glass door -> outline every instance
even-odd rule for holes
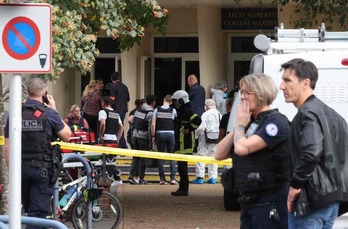
[[[187,83],[187,77],[192,74],[196,75],[196,76],[199,82],[200,77],[200,73],[199,62],[198,57],[183,57],[182,60],[182,78],[181,83],[182,81],[181,89],[188,91],[189,87]]]
[[[113,71],[116,71],[121,72],[121,59],[119,54],[115,55],[116,54],[102,54],[98,57],[97,57],[93,67],[90,73],[85,76],[81,76],[81,95],[86,85],[88,85],[89,81],[92,79],[103,79],[105,86],[107,83],[111,83],[110,76]]]
[[[154,90],[153,92],[156,96],[158,100],[158,105],[161,105],[164,97],[168,94],[173,94],[177,90],[182,89],[182,58],[166,57],[164,58],[154,58]]]
[[[231,71],[233,75],[233,81],[229,84],[229,88],[233,90],[232,86],[235,87],[236,87],[239,80],[244,76],[250,73],[249,72],[249,71],[251,60],[254,55],[255,54],[236,53],[234,53],[233,56],[231,64]]]
[[[250,64],[252,57],[261,51],[256,49],[253,43],[254,38],[256,33],[252,33],[244,34],[241,36],[231,36],[229,40],[229,68],[228,79],[229,91],[236,87],[238,82],[241,78],[249,73]]]
[[[151,57],[143,56],[142,55],[141,60],[139,85],[138,89],[139,95],[138,94],[137,98],[145,98],[147,94],[148,95],[151,94],[151,85],[153,85],[152,78],[151,80],[152,68],[152,59]]]

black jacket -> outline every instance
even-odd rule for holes
[[[192,86],[188,92],[190,103],[189,102],[190,107],[194,113],[195,113],[200,117],[201,117],[205,110],[205,101],[206,95],[204,87],[197,83],[193,85]]]
[[[292,129],[291,133],[292,141],[292,154],[293,176],[290,182],[290,186],[297,189],[302,188],[301,193],[295,204],[294,211],[298,215],[305,215],[313,212],[322,207],[334,202],[348,202],[348,127],[347,123],[339,114],[312,95],[305,102],[299,109],[297,114],[292,122]]]
[[[115,98],[114,105],[113,103],[112,107],[116,112],[128,112],[128,107],[127,103],[128,103],[130,99],[128,87],[120,81],[118,81],[113,84],[112,85],[110,90],[109,95]]]
[[[192,111],[188,104],[184,104],[183,106],[178,109],[177,108],[178,116],[178,121],[177,119],[178,124],[175,129],[175,153],[182,154],[192,154],[193,152],[195,141],[194,134],[194,130],[196,130],[201,123],[201,119],[199,118],[197,114]],[[189,130],[189,134],[184,134],[183,132],[184,128]]]

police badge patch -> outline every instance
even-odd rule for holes
[[[278,132],[278,128],[275,124],[271,123],[267,125],[265,129],[266,129],[266,133],[270,136],[272,137],[276,136]]]

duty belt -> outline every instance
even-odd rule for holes
[[[32,160],[22,160],[22,166],[27,167],[46,168],[48,169],[52,168],[52,162],[49,162],[41,160],[34,159]]]
[[[285,182],[276,187],[272,190],[263,191],[257,192],[239,192],[239,195],[238,202],[243,203],[251,203],[257,201],[258,199],[259,198],[263,196],[270,195],[274,194],[278,190],[287,189],[289,186],[289,184]]]

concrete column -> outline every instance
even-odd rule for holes
[[[221,28],[221,9],[219,6],[205,5],[198,5],[197,8],[198,26],[199,48],[200,74],[200,83],[206,90],[208,99],[211,96],[210,89],[217,81],[225,79],[226,75],[224,68],[225,68],[223,56],[224,55],[223,48],[225,46],[223,42]]]
[[[121,66],[122,82],[128,87],[130,95],[130,103],[134,105],[134,100],[138,98],[140,96],[137,92],[139,88],[138,82],[139,76],[139,65],[141,48],[137,45],[136,45],[128,51],[121,53]]]
[[[140,96],[138,93],[138,88],[142,85],[138,85],[139,83],[139,64],[141,48],[137,45],[136,45],[128,51],[122,52],[121,55],[121,71],[122,81],[128,88],[130,96],[130,100],[128,104],[128,110],[131,111],[134,107],[134,103],[135,99],[139,98]],[[127,121],[129,113],[129,111],[125,119],[124,125],[125,129],[124,133],[126,139],[126,134],[128,130],[129,126]]]

